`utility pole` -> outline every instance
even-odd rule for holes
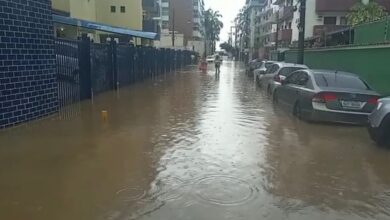
[[[175,9],[173,3],[174,0],[171,0],[170,2],[170,4],[171,2],[170,7],[172,7],[172,46],[174,49],[175,45]]]
[[[299,29],[299,33],[298,52],[298,56],[297,63],[300,64],[304,64],[304,46],[305,34],[305,26],[306,8],[306,0],[300,0],[300,16]]]
[[[275,47],[275,51],[277,52],[279,45],[279,27],[280,29],[279,21],[280,23],[279,18],[279,10],[277,10],[276,15],[276,32]]]

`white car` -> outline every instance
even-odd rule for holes
[[[208,56],[206,59],[207,62],[209,63],[213,63],[215,59],[215,56]]]
[[[281,85],[281,82],[294,72],[298,70],[304,69],[308,69],[309,68],[305,65],[301,65],[292,63],[276,62],[270,66],[262,77],[260,78],[259,83],[260,87],[262,87],[267,93],[267,95],[272,96],[276,88]]]
[[[254,77],[254,81],[259,85],[258,83],[259,83],[261,79],[264,75],[267,69],[275,63],[274,61],[262,61],[259,68],[256,68],[253,72]]]

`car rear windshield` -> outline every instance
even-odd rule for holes
[[[281,69],[279,73],[279,74],[284,76],[288,76],[293,72],[297,71],[298,70],[305,69],[301,67],[285,67]]]
[[[268,70],[269,67],[273,65],[273,63],[265,63],[265,66]]]
[[[354,89],[365,90],[370,90],[370,89],[366,83],[359,78],[357,77],[338,74],[315,74],[314,78],[318,86],[323,87],[344,88]]]

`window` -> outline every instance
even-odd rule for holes
[[[290,75],[290,76],[286,78],[286,83],[289,84],[296,84],[297,80],[297,79],[299,76],[299,72],[296,72]]]
[[[288,27],[288,29],[291,29],[292,28],[292,24],[293,23],[289,22]]]
[[[163,9],[162,7],[162,16],[169,16],[169,8],[164,7]]]
[[[336,25],[337,18],[335,17],[324,17],[324,25]]]
[[[308,84],[309,78],[307,74],[308,73],[303,72],[299,72],[299,73],[296,84],[302,86],[306,86]]]
[[[351,76],[342,74],[332,73],[325,73],[321,74],[315,74],[314,78],[316,82],[319,87],[323,87],[344,88],[353,89],[366,90],[370,90],[366,83],[359,78],[355,76]]]
[[[111,13],[115,13],[116,11],[116,6],[111,6]]]
[[[288,84],[293,84],[303,86],[307,85],[308,81],[309,81],[309,77],[308,77],[307,73],[303,72],[295,72],[289,76],[286,80]]]
[[[125,13],[126,11],[126,7],[125,6],[121,6],[120,9],[121,13]]]
[[[292,73],[298,70],[304,69],[301,67],[285,67],[281,69],[279,73],[279,75],[282,75],[287,77]]]
[[[169,22],[167,21],[163,21],[162,24],[162,29],[168,29],[169,27]]]
[[[272,74],[279,70],[279,65],[275,64],[273,65],[269,68],[267,68],[266,74]]]
[[[345,17],[340,17],[340,25],[347,25],[347,18]]]
[[[269,62],[266,62],[265,64],[265,68],[268,70],[271,66],[272,68],[273,63]]]

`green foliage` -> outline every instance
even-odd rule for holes
[[[233,53],[234,51],[234,49],[229,43],[225,42],[220,44],[220,48],[225,50],[225,51],[229,53]]]
[[[205,33],[206,39],[211,45],[212,53],[216,52],[215,51],[216,46],[216,42],[220,40],[219,36],[222,28],[223,28],[223,24],[221,20],[222,16],[219,12],[220,11],[213,11],[212,9],[208,9],[206,12],[205,10],[204,19]]]
[[[353,26],[372,21],[378,20],[386,16],[387,16],[387,14],[386,9],[375,2],[370,2],[370,3],[366,5],[361,3],[357,3],[356,5],[352,7],[351,12],[347,15],[348,23]]]

